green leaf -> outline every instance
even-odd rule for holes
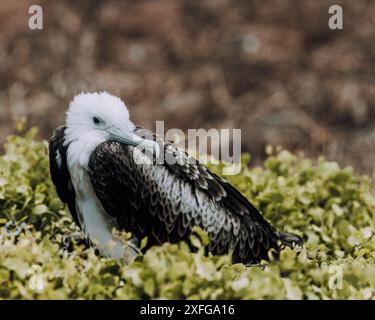
[[[49,210],[47,206],[43,204],[41,204],[36,206],[35,206],[32,211],[34,215],[41,215],[48,212]]]

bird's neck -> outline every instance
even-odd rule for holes
[[[68,135],[65,140],[69,146],[68,145],[67,158],[68,166],[71,168],[77,165],[79,165],[86,169],[88,168],[88,164],[90,157],[92,153],[100,143],[106,141],[105,137],[95,132],[87,132],[73,138]]]

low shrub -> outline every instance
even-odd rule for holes
[[[0,158],[0,298],[7,299],[209,299],[370,299],[375,297],[375,245],[374,226],[375,190],[368,177],[355,175],[351,168],[341,168],[337,163],[325,161],[322,157],[316,162],[280,149],[274,152],[268,147],[268,156],[262,168],[248,168],[249,155],[244,154],[241,175],[225,177],[260,209],[268,220],[280,230],[296,233],[303,237],[305,244],[303,249],[284,249],[278,261],[264,262],[258,266],[248,266],[230,263],[230,256],[204,256],[204,234],[198,239],[198,252],[192,253],[184,242],[153,247],[128,266],[114,260],[98,256],[93,249],[78,240],[80,234],[67,209],[58,198],[50,178],[47,150],[47,143],[35,141],[35,128],[23,136],[10,136],[4,146],[4,153]],[[223,164],[210,167],[219,173]]]

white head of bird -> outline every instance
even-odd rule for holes
[[[79,162],[80,165],[87,167],[90,155],[95,148],[102,142],[110,140],[116,141],[127,145],[136,146],[158,153],[158,145],[153,141],[144,139],[134,134],[135,126],[129,117],[129,111],[121,99],[106,92],[98,93],[83,93],[76,95],[70,103],[69,108],[66,114],[66,136],[64,144],[69,145],[69,149],[68,153],[69,163],[75,163]]]

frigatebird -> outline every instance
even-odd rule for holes
[[[139,252],[139,240],[147,237],[149,246],[169,242],[174,243],[184,240],[188,242],[195,226],[199,227],[205,231],[209,238],[208,250],[214,254],[232,253],[233,262],[253,264],[269,258],[268,252],[272,249],[277,252],[283,247],[301,243],[301,239],[293,234],[277,231],[245,197],[229,183],[184,151],[176,147],[170,141],[165,141],[148,130],[135,125],[129,118],[129,112],[122,100],[105,92],[99,93],[80,93],[71,101],[66,116],[66,123],[54,130],[49,146],[50,168],[51,176],[61,200],[67,204],[74,219],[90,242],[94,244],[102,255],[130,262]],[[125,243],[112,230],[124,230],[132,233],[133,239]],[[164,162],[154,161],[162,155]]]

